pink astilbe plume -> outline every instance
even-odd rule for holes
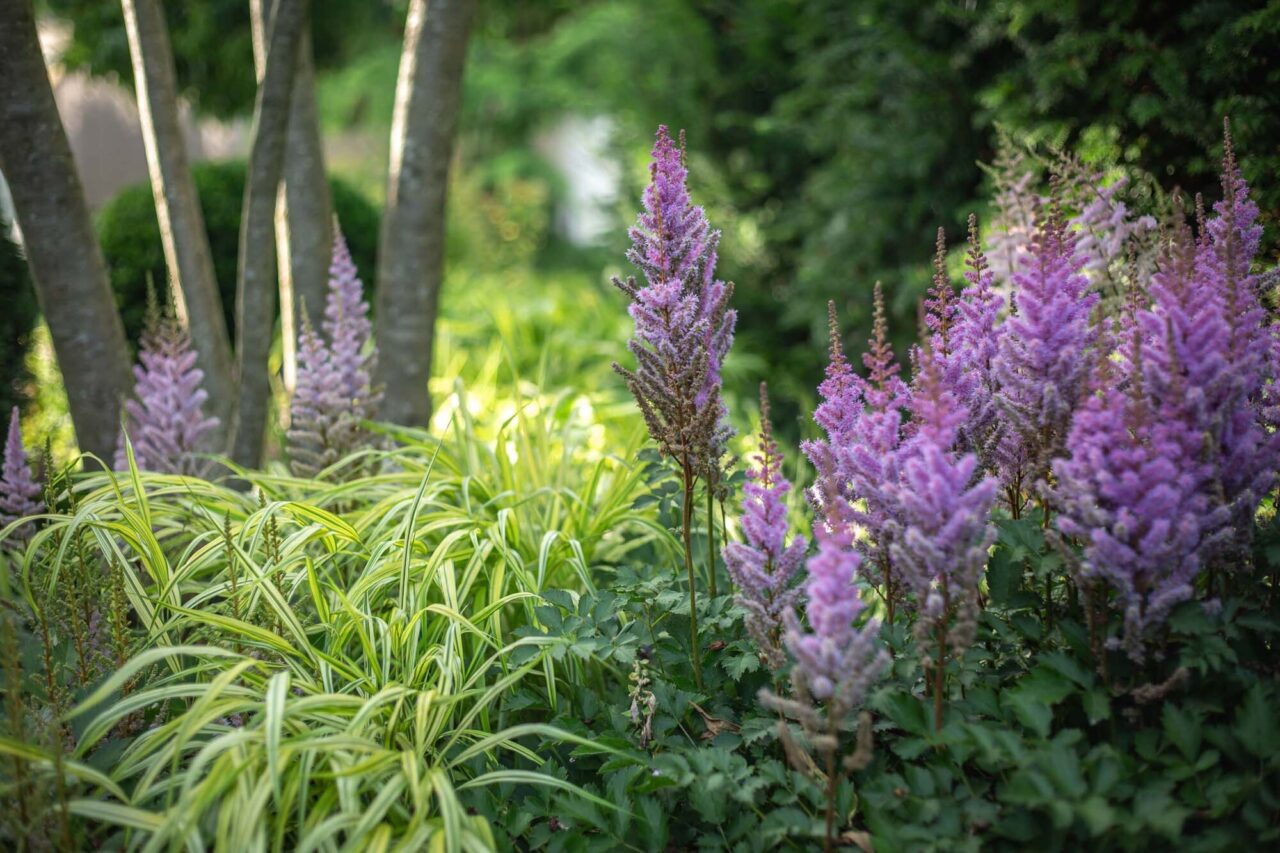
[[[797,697],[825,704],[829,710],[838,710],[837,717],[861,705],[869,688],[888,666],[890,658],[878,641],[879,620],[872,618],[859,628],[855,623],[865,607],[855,581],[861,560],[847,532],[826,530],[817,527],[818,551],[806,562],[809,576],[805,584],[807,631],[792,611],[787,612],[785,645],[794,660],[792,679]]]
[[[369,307],[364,297],[363,287],[343,234],[335,222],[333,254],[329,274],[329,281],[323,329],[328,338],[334,369],[337,373],[342,398],[350,403],[356,417],[374,419],[382,393],[373,386],[371,378],[376,368],[377,347],[368,347],[371,337],[371,324],[368,318]]]
[[[1190,598],[1213,528],[1220,525],[1211,503],[1208,488],[1213,470],[1203,459],[1201,432],[1188,416],[1176,383],[1157,397],[1143,377],[1144,345],[1135,339],[1127,387],[1122,390],[1109,362],[1102,359],[1093,373],[1092,390],[1080,406],[1067,439],[1068,457],[1054,461],[1059,530],[1083,543],[1083,556],[1075,572],[1082,586],[1097,585],[1114,590],[1123,614],[1124,628],[1119,643],[1136,662],[1144,659],[1150,629],[1164,621],[1173,605]],[[1175,333],[1169,332],[1161,349],[1164,365],[1177,361]]]
[[[970,415],[960,429],[960,445],[976,453],[986,470],[995,470],[994,453],[999,441],[1000,417],[996,399],[996,385],[992,372],[997,351],[998,331],[1004,299],[993,291],[994,277],[980,243],[976,216],[971,214],[968,221],[969,243],[964,276],[967,283],[957,304],[951,360],[961,365],[962,372],[958,378],[953,370],[949,375],[949,388]]]
[[[40,513],[44,508],[41,499],[41,488],[33,476],[22,441],[18,407],[13,407],[4,450],[3,468],[0,472],[0,528],[25,517]],[[24,541],[30,537],[34,531],[29,525],[17,529],[10,535],[9,540]]]
[[[817,471],[810,498],[824,525],[831,530],[861,528],[864,535],[857,537],[856,546],[866,558],[865,572],[887,601],[891,618],[900,587],[893,573],[890,545],[892,517],[897,508],[890,491],[899,478],[898,453],[903,435],[904,410],[911,398],[907,387],[898,374],[900,369],[889,343],[882,293],[878,283],[875,288],[873,333],[863,360],[868,375],[864,378],[853,375],[839,343],[839,333],[831,307],[832,339],[831,358],[826,379],[819,388],[822,401],[813,415],[826,434],[826,439],[804,442],[802,449]]]
[[[1088,372],[1088,354],[1099,337],[1089,315],[1099,300],[1081,271],[1085,259],[1075,250],[1076,238],[1065,224],[1059,203],[1051,200],[1047,210],[1042,209],[1034,241],[1014,278],[1013,312],[1002,327],[991,373],[997,386],[996,401],[1005,426],[994,457],[1013,513],[1019,513],[1028,492],[1036,489],[1051,460],[1060,454],[1076,403],[1084,393]]]
[[[1128,184],[1128,178],[1123,176],[1105,187],[1100,184],[1101,175],[1088,175],[1082,180],[1077,194],[1081,196],[1079,212],[1069,220],[1068,226],[1079,233],[1077,251],[1086,258],[1083,270],[1092,277],[1110,277],[1112,266],[1125,261],[1126,253],[1140,239],[1156,231],[1157,225],[1155,218],[1149,215],[1134,217],[1121,197]]]
[[[1223,197],[1214,206],[1215,215],[1204,222],[1195,257],[1196,301],[1203,304],[1206,315],[1220,315],[1226,333],[1213,337],[1213,353],[1199,389],[1205,394],[1207,421],[1200,424],[1212,438],[1216,478],[1233,529],[1225,541],[1239,554],[1246,551],[1254,528],[1253,514],[1260,499],[1274,486],[1280,449],[1276,434],[1266,431],[1267,388],[1277,366],[1271,359],[1274,345],[1259,291],[1259,278],[1250,272],[1259,247],[1263,229],[1257,223],[1259,212],[1236,161],[1228,124],[1224,124]]]
[[[136,380],[133,397],[125,402],[125,429],[139,469],[153,472],[201,476],[207,472],[209,464],[198,455],[207,450],[206,439],[219,423],[217,417],[204,417],[203,407],[208,396],[201,386],[204,373],[196,366],[197,356],[186,332],[170,311],[161,312],[153,308],[141,342],[139,363],[132,368]],[[116,470],[125,470],[128,464],[123,433],[113,462]]]
[[[349,454],[370,444],[372,437],[361,422],[375,418],[382,393],[371,384],[377,356],[376,347],[370,346],[371,330],[363,288],[342,233],[335,225],[335,235],[323,327],[327,341],[306,322],[299,336],[297,382],[290,404],[290,427],[287,434],[291,470],[302,476],[315,476]],[[363,469],[355,465],[346,473],[353,477]]]
[[[790,585],[803,561],[807,544],[804,536],[796,535],[788,545],[786,541],[789,530],[786,501],[791,485],[782,474],[783,457],[772,432],[766,387],[762,382],[760,449],[746,475],[741,523],[745,541],[728,543],[724,549],[725,565],[738,590],[737,601],[747,612],[745,624],[765,664],[776,672],[785,665],[786,658],[781,645],[783,615],[795,605],[799,590]]]
[[[733,286],[714,278],[720,232],[711,230],[702,208],[692,204],[686,186],[687,172],[683,160],[683,137],[678,148],[664,126],[659,128],[652,152],[651,181],[644,194],[644,209],[630,233],[633,244],[626,257],[642,272],[646,283],[641,287],[634,278],[613,281],[632,301],[628,310],[635,323],[635,334],[627,346],[638,363],[634,371],[615,365],[635,397],[652,436],[665,454],[691,467],[713,490],[720,490],[723,457],[732,431],[721,395],[721,367],[732,343],[737,313],[728,307]]]
[[[927,346],[921,353],[917,385],[912,394],[913,433],[900,452],[900,480],[891,491],[898,510],[894,519],[891,552],[892,560],[914,595],[916,611],[915,637],[926,667],[937,670],[944,666],[947,654],[958,656],[971,644],[977,628],[978,588],[995,532],[990,517],[998,486],[993,477],[979,477],[978,459],[972,452],[958,453],[955,449],[961,428],[970,416],[949,387],[933,350]]]

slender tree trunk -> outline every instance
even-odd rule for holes
[[[267,56],[255,106],[254,134],[250,153],[241,225],[237,290],[237,372],[240,386],[231,458],[243,466],[256,467],[261,461],[270,397],[268,358],[274,330],[276,299],[276,262],[274,218],[278,188],[281,180],[287,135],[293,74],[307,0],[277,0],[269,29]]]
[[[380,238],[377,278],[377,341],[380,353],[377,380],[386,388],[380,414],[390,421],[410,425],[427,425],[431,410],[429,388],[435,321],[444,266],[446,189],[456,127],[467,40],[475,8],[475,0],[430,0],[411,0],[399,73],[391,139],[387,200]]]
[[[313,326],[319,328],[323,318],[333,237],[332,228],[333,215],[315,99],[314,65],[309,19],[304,24],[295,70],[291,102],[283,187],[277,202],[276,221],[284,384],[291,391],[295,385],[297,336],[300,328],[299,311],[304,308]],[[264,64],[265,31],[270,17],[269,0],[250,0],[256,70],[260,81]]]
[[[41,310],[49,325],[80,449],[111,460],[120,428],[119,406],[130,385],[129,358],[124,333],[65,131],[59,116],[39,44],[31,0],[0,0],[0,129],[0,166],[11,192]]]
[[[158,0],[122,0],[135,80],[138,103],[154,201],[177,315],[190,331],[212,408],[220,423],[214,438],[218,450],[224,450],[236,396],[233,357],[200,203],[192,180],[179,118],[176,79],[173,58],[163,11]]]

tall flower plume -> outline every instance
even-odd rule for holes
[[[1134,341],[1127,387],[1116,381],[1111,363],[1103,358],[1093,372],[1091,392],[1081,404],[1066,441],[1068,456],[1054,463],[1059,530],[1083,542],[1083,556],[1076,573],[1083,585],[1100,584],[1115,591],[1124,615],[1124,629],[1120,644],[1135,661],[1144,659],[1149,628],[1162,622],[1174,605],[1193,596],[1193,581],[1200,570],[1213,527],[1219,526],[1207,492],[1213,468],[1203,460],[1203,437],[1177,393],[1178,386],[1167,386],[1158,397],[1143,377],[1144,347],[1140,338]],[[1176,361],[1177,333],[1170,330],[1160,346],[1162,363],[1151,372],[1158,375]]]
[[[371,437],[360,421],[375,419],[382,394],[371,382],[377,355],[376,347],[370,346],[371,330],[363,289],[344,237],[335,222],[335,235],[323,326],[327,341],[306,322],[299,336],[297,383],[290,404],[289,455],[292,469],[299,475],[313,476],[369,442]]]
[[[4,450],[3,468],[0,472],[0,529],[19,519],[42,512],[41,488],[33,476],[22,441],[18,407],[13,407]],[[16,531],[10,538],[21,541],[29,538],[32,532],[31,528],[25,527]]]
[[[1013,512],[1018,513],[1027,492],[1036,489],[1051,460],[1060,454],[1076,403],[1084,393],[1087,377],[1087,354],[1097,341],[1097,332],[1089,317],[1099,298],[1081,271],[1085,260],[1076,250],[1076,237],[1067,227],[1057,200],[1051,200],[1046,211],[1042,208],[1033,244],[1014,278],[1013,312],[1003,325],[991,372],[998,387],[996,399],[1006,426],[996,459]]]
[[[975,454],[955,451],[960,428],[970,417],[946,383],[942,367],[931,347],[925,347],[920,354],[920,370],[912,397],[913,433],[901,451],[901,480],[891,489],[898,509],[891,549],[892,560],[910,587],[916,602],[915,636],[926,666],[935,673],[935,701],[941,703],[941,673],[948,654],[958,657],[973,641],[978,610],[978,588],[995,532],[989,518],[996,494],[997,482],[991,477],[978,478],[978,461]]]
[[[898,374],[900,369],[889,343],[882,292],[878,283],[874,291],[873,333],[862,359],[868,375],[864,378],[854,375],[843,353],[833,307],[829,307],[832,332],[831,361],[819,390],[822,401],[813,415],[826,434],[826,439],[806,442],[801,447],[818,472],[810,497],[828,529],[859,527],[866,533],[855,542],[867,560],[866,573],[885,598],[891,615],[900,587],[894,576],[890,548],[891,521],[896,507],[890,491],[899,478],[898,455],[903,435],[903,416],[911,394]]]
[[[993,291],[994,276],[981,246],[976,217],[971,214],[968,221],[968,249],[964,276],[967,283],[957,302],[952,359],[961,365],[962,374],[958,378],[951,374],[951,390],[969,413],[969,418],[961,428],[960,444],[977,453],[984,467],[994,471],[995,466],[993,455],[999,439],[1000,419],[996,401],[996,386],[992,371],[997,351],[999,316],[1005,300]]]
[[[721,396],[721,367],[732,342],[737,313],[729,307],[733,286],[714,278],[720,232],[711,230],[703,209],[691,203],[686,184],[687,171],[683,161],[683,134],[678,148],[663,125],[652,150],[651,181],[644,194],[644,208],[630,234],[633,244],[626,256],[643,274],[646,283],[641,287],[634,278],[613,281],[632,301],[628,310],[635,323],[635,334],[628,347],[638,363],[633,371],[614,364],[634,395],[651,434],[666,455],[692,466],[711,488],[719,488],[722,461],[732,432]]]
[[[218,424],[218,418],[204,416],[203,407],[208,395],[202,388],[203,372],[196,367],[197,353],[192,349],[189,337],[170,310],[160,311],[153,306],[141,343],[139,362],[133,369],[135,378],[134,397],[125,402],[126,429],[138,467],[142,470],[198,476],[206,472],[208,466],[197,454],[206,450],[205,439]],[[122,434],[114,462],[116,470],[123,470],[128,466]]]
[[[855,581],[861,558],[853,548],[850,533],[841,530],[829,531],[820,526],[816,530],[819,551],[806,562],[809,576],[805,584],[807,631],[792,611],[788,611],[785,644],[794,660],[792,674],[797,696],[823,703],[843,714],[861,705],[869,688],[883,673],[889,662],[889,656],[878,642],[879,620],[871,619],[859,628],[854,624],[865,607]]]
[[[381,391],[373,387],[372,378],[377,360],[377,347],[368,347],[371,337],[371,324],[368,318],[369,307],[363,293],[363,287],[343,234],[335,221],[333,254],[331,263],[323,329],[328,338],[334,369],[337,373],[341,397],[348,402],[357,418],[373,419],[381,398]]]
[[[746,626],[767,666],[775,672],[785,666],[786,658],[781,645],[783,615],[795,605],[799,590],[790,585],[802,563],[807,543],[803,536],[796,535],[788,545],[786,497],[792,487],[782,473],[782,454],[773,435],[766,387],[763,382],[760,389],[761,407],[761,427],[758,453],[746,475],[741,523],[746,542],[730,542],[724,549],[725,566],[738,589],[737,601],[747,611]]]
[[[1228,124],[1224,123],[1223,196],[1214,206],[1215,215],[1204,222],[1195,257],[1195,275],[1198,298],[1209,315],[1220,313],[1227,334],[1217,336],[1211,367],[1222,367],[1224,371],[1201,387],[1207,401],[1208,422],[1201,424],[1213,439],[1217,482],[1233,528],[1226,542],[1237,552],[1245,551],[1254,527],[1252,515],[1258,502],[1275,483],[1280,448],[1276,434],[1266,431],[1266,399],[1269,380],[1274,380],[1273,342],[1259,294],[1259,278],[1250,272],[1259,247],[1263,228],[1257,222],[1259,212],[1236,160]]]

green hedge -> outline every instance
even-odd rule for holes
[[[150,186],[144,183],[126,188],[101,209],[96,218],[96,228],[109,269],[111,282],[129,339],[136,343],[142,330],[146,305],[147,276],[159,285],[168,277]],[[203,212],[228,329],[233,332],[238,246],[246,164],[238,161],[196,164],[192,171]],[[365,285],[371,289],[374,279],[380,212],[368,199],[341,179],[329,178],[334,207]]]

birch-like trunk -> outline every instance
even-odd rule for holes
[[[275,327],[277,276],[274,215],[285,155],[294,68],[306,10],[306,0],[277,0],[268,31],[266,61],[256,100],[253,139],[250,152],[241,225],[237,290],[237,373],[240,385],[231,459],[242,466],[257,467],[261,463],[270,399],[268,359]]]
[[[304,23],[294,75],[283,185],[277,202],[276,223],[284,385],[291,392],[295,384],[297,335],[301,327],[299,310],[304,306],[312,325],[318,329],[323,318],[332,248],[332,206],[325,165],[315,98],[314,67],[309,18]],[[250,0],[255,66],[260,81],[263,72],[265,52],[265,35],[271,12],[269,0]]]
[[[446,190],[457,122],[466,48],[476,0],[411,0],[408,14],[393,116],[387,198],[380,237],[376,304],[377,340],[380,355],[377,380],[386,389],[380,414],[391,422],[424,426],[430,421],[431,403],[428,382],[431,371],[435,322],[444,267]]]
[[[224,452],[236,395],[233,357],[200,203],[192,179],[180,122],[174,61],[160,0],[122,0],[152,191],[177,315],[189,330],[204,376],[204,387],[209,396],[209,413],[219,418],[219,426],[212,438],[216,449]]]
[[[80,449],[111,461],[120,429],[119,404],[131,385],[127,344],[67,137],[59,115],[39,44],[31,0],[0,0],[0,170],[9,186],[42,313],[49,325]]]

